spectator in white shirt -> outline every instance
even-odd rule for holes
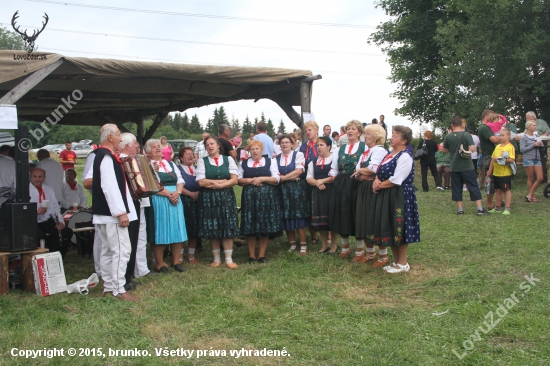
[[[58,201],[52,188],[43,184],[46,177],[46,173],[43,169],[35,168],[32,172],[29,187],[30,202],[36,202],[37,204],[38,239],[45,239],[46,246],[51,252],[60,251],[62,256],[64,257],[73,234],[71,229],[65,227],[63,216],[61,215]],[[62,237],[62,242],[60,242],[59,235],[59,231],[61,231]]]
[[[44,149],[40,149],[37,153],[37,157],[39,161],[35,168],[43,169],[46,173],[46,179],[44,183],[45,184],[53,189],[57,198],[60,203],[63,196],[64,175],[64,171],[60,163],[50,157],[50,153]]]
[[[8,155],[0,154],[0,187],[9,187],[15,189],[15,163],[14,159],[15,149],[14,147],[8,147],[7,154]]]
[[[62,191],[61,206],[67,210],[72,209],[75,205],[78,208],[87,207],[87,198],[83,188],[76,180],[77,174],[75,170],[71,168],[68,168],[65,173],[66,173],[66,181],[63,185]]]
[[[195,161],[197,162],[201,159],[207,156],[208,156],[208,152],[206,150],[204,143],[205,139],[209,137],[209,133],[205,132],[202,135],[202,139],[195,147],[194,156],[195,154]]]

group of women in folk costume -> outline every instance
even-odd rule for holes
[[[407,259],[408,244],[420,241],[420,230],[417,203],[413,185],[414,175],[414,162],[406,147],[412,141],[412,131],[407,127],[395,125],[390,144],[393,153],[388,153],[384,147],[386,132],[378,125],[370,125],[363,128],[359,121],[351,121],[346,126],[348,142],[330,154],[331,140],[323,137],[317,140],[318,156],[308,163],[307,182],[312,188],[312,199],[311,224],[321,232],[322,247],[320,252],[333,252],[337,249],[335,244],[329,248],[326,238],[329,230],[335,243],[337,235],[341,236],[342,250],[339,255],[342,259],[351,256],[352,252],[349,245],[349,236],[355,236],[356,240],[355,254],[352,261],[361,263],[372,262],[374,267],[381,267],[389,273],[407,272],[410,268]],[[393,263],[389,264],[387,246],[392,247]],[[360,141],[360,134],[364,132],[365,142]],[[379,247],[378,257],[376,256],[375,245]]]

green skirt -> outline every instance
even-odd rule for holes
[[[198,237],[203,238],[215,239],[222,238],[234,238],[238,236],[238,214],[236,204],[236,200],[233,188],[227,188],[219,190],[201,188],[199,204],[199,224]]]
[[[274,237],[281,234],[282,205],[279,194],[275,185],[265,184],[261,186],[246,185],[243,189],[241,199],[241,216],[240,235],[244,236],[269,237]]]
[[[373,203],[376,197],[372,189],[373,181],[361,181],[357,193],[356,223],[356,238],[366,238],[369,233],[368,228],[368,221],[374,219],[369,216],[374,214]]]

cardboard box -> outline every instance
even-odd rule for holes
[[[52,252],[54,253],[49,253],[33,256],[32,261],[36,293],[44,297],[57,293],[66,292],[67,287],[62,258],[60,252]]]

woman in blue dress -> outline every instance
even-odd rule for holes
[[[280,178],[276,160],[262,155],[263,145],[260,141],[254,140],[248,145],[251,157],[240,164],[238,173],[239,183],[243,187],[241,202],[241,221],[240,234],[246,237],[249,253],[249,263],[256,261],[266,264],[265,254],[269,238],[279,236],[281,232],[281,221],[282,217],[280,197],[276,186],[279,182]],[[259,249],[258,258],[256,259],[255,251],[257,240],[259,241]]]
[[[192,264],[197,264],[198,262],[194,256],[199,236],[198,237],[199,225],[199,209],[200,187],[196,181],[196,169],[193,165],[194,157],[194,152],[192,148],[188,147],[182,147],[178,154],[181,163],[178,168],[184,181],[184,186],[182,190],[182,198],[185,220],[188,238],[188,262]],[[179,259],[183,262],[183,257]],[[183,248],[182,250],[182,257],[183,255]]]
[[[412,139],[412,132],[410,128],[403,126],[394,126],[390,144],[393,149],[392,153],[387,155],[382,162],[377,172],[373,185],[373,190],[375,197],[371,202],[371,209],[374,215],[369,215],[367,226],[368,231],[367,242],[374,245],[383,246],[390,246],[393,254],[393,264],[383,267],[387,273],[409,272],[410,267],[407,260],[408,244],[420,242],[420,230],[418,209],[416,196],[414,191],[413,182],[415,173],[413,157],[407,148]]]
[[[184,272],[185,270],[179,261],[181,248],[182,248],[183,242],[187,240],[187,235],[184,217],[183,206],[180,197],[184,185],[184,181],[174,163],[166,161],[163,157],[162,149],[160,141],[156,139],[150,139],[145,144],[145,150],[150,159],[151,165],[156,172],[160,180],[164,187],[162,191],[156,194],[151,197],[151,206],[146,208],[147,228],[147,238],[152,247],[152,249],[155,259],[157,272],[168,273],[168,266],[164,261],[164,252],[166,245],[170,245],[172,257],[172,267],[179,272]]]
[[[289,135],[285,135],[280,138],[279,142],[282,152],[276,157],[280,178],[280,183],[278,187],[282,203],[282,229],[286,231],[290,246],[289,252],[296,251],[296,238],[295,231],[297,231],[300,244],[300,255],[307,255],[306,231],[311,208],[308,198],[306,182],[302,175],[305,170],[305,159],[303,153],[299,152],[293,151],[294,140]]]
[[[199,204],[199,225],[198,237],[210,239],[214,259],[210,267],[217,267],[221,266],[220,246],[223,245],[226,266],[230,269],[237,269],[237,264],[232,261],[233,241],[238,234],[238,217],[235,194],[233,188],[237,183],[237,167],[234,160],[223,155],[222,147],[215,137],[210,136],[203,141],[208,155],[198,161],[196,172],[196,180],[201,188]]]

